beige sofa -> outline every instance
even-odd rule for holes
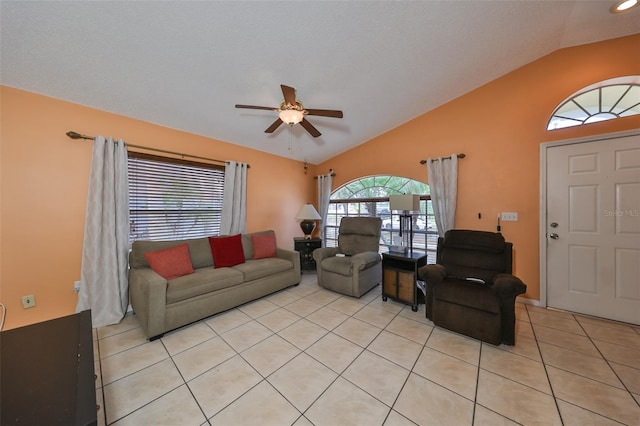
[[[294,285],[300,283],[300,260],[298,251],[277,248],[276,257],[257,259],[253,259],[253,246],[251,234],[243,234],[242,239],[242,248],[246,262],[235,266],[215,268],[211,248],[208,238],[174,241],[134,241],[129,257],[129,289],[131,304],[149,340],[159,339],[166,332],[240,305]],[[167,280],[152,270],[143,253],[174,247],[187,242],[194,272],[174,279]],[[274,231],[265,231],[257,234],[265,234]]]

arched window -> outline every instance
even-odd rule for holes
[[[553,113],[548,123],[547,130],[551,130],[580,125],[640,114],[640,76],[631,76],[602,81],[593,85],[586,87],[575,93],[559,105]]]
[[[420,195],[420,212],[413,215],[414,235],[413,246],[414,250],[426,252],[430,263],[435,263],[435,254],[438,236],[428,184],[399,176],[377,175],[359,178],[347,183],[333,191],[331,196],[327,220],[325,227],[325,244],[328,248],[337,246],[338,229],[342,217],[349,216],[377,216],[382,218],[382,229],[380,245],[380,252],[386,252],[393,241],[393,237],[399,234],[399,217],[397,213],[389,211],[389,195],[398,194],[415,194]]]

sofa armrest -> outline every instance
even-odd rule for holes
[[[300,259],[300,255],[298,251],[290,250],[289,249],[277,248],[276,251],[276,257],[292,262],[294,266],[294,272],[297,278],[297,282],[299,283],[301,275]]]
[[[161,335],[165,332],[166,293],[167,287],[167,280],[149,268],[132,268],[129,272],[129,289],[131,302],[134,312],[138,317],[143,328],[146,332],[148,338],[152,338]]]
[[[276,257],[293,262],[294,263],[297,259],[299,263],[299,252],[292,250],[280,248],[278,247],[276,250]]]
[[[313,252],[313,257],[317,266],[323,259],[334,256],[339,252],[339,249],[336,247],[324,247],[316,249]]]
[[[354,270],[358,270],[360,271],[368,268],[376,264],[381,262],[381,255],[377,252],[370,251],[366,252],[358,253],[351,257],[352,265]]]
[[[427,284],[432,285],[436,284],[442,281],[446,276],[446,272],[444,266],[437,264],[432,264],[423,266],[418,269],[418,274],[421,279]]]

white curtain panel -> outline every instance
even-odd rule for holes
[[[246,232],[246,186],[248,165],[245,163],[240,163],[232,161],[227,161],[225,168],[225,178],[220,235],[233,235]]]
[[[325,246],[324,229],[327,219],[331,193],[332,187],[332,173],[330,172],[329,174],[317,176],[318,184],[318,207],[320,216],[322,217],[320,225],[320,231],[319,235],[322,240],[322,245]]]
[[[449,157],[441,157],[427,160],[428,181],[434,213],[439,235],[443,236],[446,231],[455,227],[456,198],[457,198],[457,180],[458,158],[455,153]]]
[[[97,136],[94,141],[86,212],[81,271],[81,288],[75,312],[91,309],[94,328],[119,323],[126,313],[128,305],[128,279],[127,274],[129,242],[129,215],[127,161],[127,149],[125,141]]]

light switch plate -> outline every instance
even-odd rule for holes
[[[501,219],[503,222],[512,221],[518,221],[518,213],[516,212],[502,212],[501,215]]]

